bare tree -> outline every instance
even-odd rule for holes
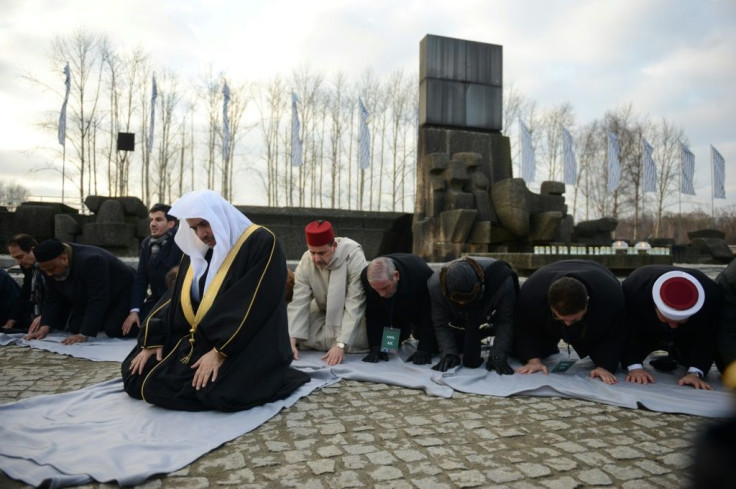
[[[82,31],[77,31],[68,37],[56,37],[52,43],[51,58],[58,67],[69,63],[71,84],[70,96],[67,108],[67,140],[73,147],[76,157],[71,161],[78,171],[78,178],[70,179],[78,185],[80,204],[83,204],[85,196],[85,178],[90,189],[92,179],[90,158],[92,154],[94,139],[92,133],[99,123],[97,111],[100,100],[101,85],[99,81],[102,70],[102,59],[100,47],[107,42],[104,37]],[[70,127],[75,130],[69,132]]]

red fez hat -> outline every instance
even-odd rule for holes
[[[315,246],[317,247],[330,244],[334,241],[334,232],[331,223],[325,220],[317,220],[308,224],[305,228],[306,239],[308,246]]]
[[[673,321],[682,321],[697,313],[702,307],[705,300],[704,288],[692,275],[679,271],[671,271],[660,276],[655,282],[652,291],[654,301],[657,308],[663,316]]]

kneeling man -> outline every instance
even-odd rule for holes
[[[122,372],[125,389],[131,396],[165,408],[190,411],[210,410],[231,411],[241,410],[287,397],[297,388],[309,380],[309,376],[289,367],[292,360],[284,296],[286,277],[286,263],[283,252],[273,233],[267,229],[254,224],[214,191],[193,191],[175,201],[169,213],[183,221],[175,237],[176,243],[185,254],[170,298],[164,297],[154,308],[142,327],[137,346],[123,363]]]

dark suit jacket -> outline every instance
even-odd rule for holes
[[[555,262],[541,267],[531,274],[522,286],[517,306],[518,314],[517,346],[520,360],[524,361],[534,358],[541,358],[557,352],[557,344],[562,339],[572,346],[581,358],[589,356],[596,366],[614,373],[622,356],[626,336],[625,321],[625,301],[620,282],[612,272],[605,267],[593,261],[574,259]],[[554,320],[547,298],[548,289],[553,282],[565,276],[577,279],[585,286],[589,297],[587,312],[579,324],[566,327],[562,321]]]
[[[623,289],[626,296],[629,332],[629,336],[625,353],[622,363],[624,367],[643,362],[648,354],[663,347],[663,342],[673,341],[680,361],[690,367],[695,367],[706,373],[710,370],[715,356],[721,300],[721,291],[716,283],[698,270],[666,265],[647,265],[639,268],[630,274],[623,283]],[[654,283],[661,275],[670,271],[683,271],[693,276],[703,287],[705,294],[705,302],[699,312],[689,318],[687,322],[673,329],[659,321],[656,314],[652,291]]]
[[[130,308],[141,308],[148,295],[148,289],[150,285],[151,293],[148,302],[156,302],[163,296],[167,289],[165,277],[168,271],[180,263],[182,256],[182,252],[174,241],[174,230],[167,232],[167,237],[156,256],[152,258],[150,244],[151,236],[146,237],[141,244],[138,266],[130,293]]]
[[[130,290],[134,275],[134,270],[108,251],[97,247],[72,243],[65,245],[71,253],[69,276],[63,282],[46,277],[46,291],[42,311],[43,323],[55,329],[64,329],[68,319],[70,333],[80,333],[87,336],[96,336],[99,330],[120,330],[127,314]]]
[[[390,326],[401,329],[400,341],[406,340],[412,332],[419,343],[417,349],[432,354],[436,349],[436,342],[431,318],[429,294],[427,287],[427,279],[432,275],[433,271],[422,258],[411,254],[397,253],[385,255],[394,262],[400,277],[395,295],[391,298],[384,299],[375,292],[367,280],[367,267],[361,272],[361,281],[366,293],[366,320],[367,334],[370,348],[380,347],[384,327]]]
[[[715,281],[720,286],[723,298],[721,312],[719,332],[718,337],[719,369],[723,369],[728,366],[731,362],[736,361],[736,258],[718,276]]]

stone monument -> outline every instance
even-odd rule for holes
[[[532,242],[570,241],[572,217],[568,215],[563,195],[565,188],[561,182],[544,182],[540,194],[530,193],[522,179],[513,178],[509,138],[502,134],[502,46],[428,35],[420,42],[419,130],[418,145],[417,187],[413,227],[413,252],[430,261],[446,261],[466,253],[479,254],[493,252],[530,251]]]

